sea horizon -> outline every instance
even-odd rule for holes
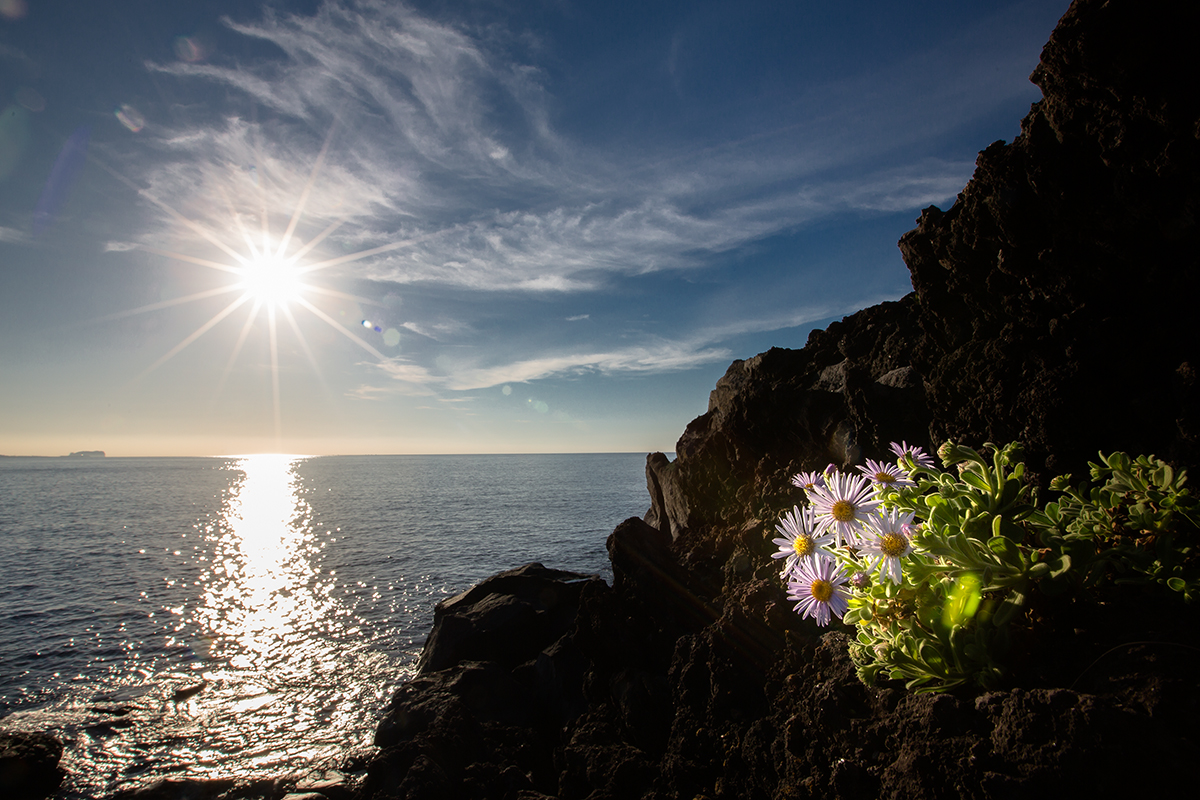
[[[165,454],[152,455],[132,454],[113,455],[105,451],[93,451],[103,454],[98,456],[76,454],[81,452],[51,455],[43,454],[12,454],[0,453],[0,458],[29,458],[34,459],[89,458],[121,459],[126,458],[244,458],[252,456],[273,456],[299,458],[348,457],[458,456],[482,457],[489,456],[562,455],[632,455],[642,453],[646,454],[661,452],[673,457],[674,451],[637,450],[523,451],[469,452],[420,452],[398,453],[296,453],[271,450],[263,451],[222,454]]]

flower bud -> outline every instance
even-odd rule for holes
[[[1067,491],[1070,487],[1070,481],[1072,476],[1068,472],[1068,474],[1057,476],[1050,481],[1050,489],[1054,491]]]
[[[952,441],[948,440],[939,447],[937,452],[942,461],[944,466],[950,466],[969,459],[974,453],[971,449],[958,445]]]

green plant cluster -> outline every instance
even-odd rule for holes
[[[1025,479],[1020,445],[984,445],[985,454],[949,441],[938,450],[947,471],[919,465],[909,453],[900,457],[899,464],[915,485],[880,488],[882,506],[913,514],[912,551],[902,561],[903,578],[899,583],[873,578],[852,589],[843,622],[857,624],[857,636],[850,649],[861,679],[869,685],[882,678],[903,680],[911,690],[938,691],[965,684],[992,687],[1003,679],[1014,625],[1030,625],[1029,600],[1035,594],[1051,597],[1085,591],[1110,581],[1162,585],[1189,603],[1200,597],[1200,553],[1197,549],[1200,505],[1184,486],[1187,475],[1154,458],[1114,453],[1091,465],[1090,479],[1073,484],[1069,474],[1050,483],[1054,500],[1041,504]],[[862,569],[853,550],[837,554],[847,570]]]

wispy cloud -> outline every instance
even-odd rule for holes
[[[20,62],[25,65],[32,66],[33,63],[25,52],[17,48],[1,43],[0,44],[0,58],[7,59]]]
[[[499,359],[487,366],[476,363],[481,357],[478,353],[440,358],[438,369],[430,369],[400,358],[378,364],[379,369],[391,379],[407,388],[396,390],[408,392],[416,389],[433,392],[474,390],[505,384],[529,382],[547,378],[599,374],[607,375],[674,372],[730,360],[733,351],[718,344],[735,336],[795,327],[857,310],[858,305],[819,305],[745,318],[699,328],[683,340],[649,336],[638,344],[604,351],[577,350],[543,354],[533,358]],[[880,296],[871,298],[867,304],[895,298]],[[386,386],[372,391],[387,392]],[[496,354],[488,353],[486,357],[496,359]]]
[[[635,156],[572,144],[551,130],[550,102],[535,68],[506,60],[463,32],[400,5],[362,4],[349,9],[326,3],[314,17],[269,14],[257,25],[227,23],[238,33],[272,42],[288,55],[284,60],[251,64],[152,64],[150,68],[198,83],[217,81],[280,115],[273,121],[254,124],[235,116],[166,133],[159,146],[180,158],[151,175],[151,192],[201,218],[229,214],[229,197],[246,196],[284,218],[315,159],[322,131],[338,126],[306,217],[315,222],[345,217],[349,223],[332,238],[351,249],[408,241],[391,253],[354,266],[356,277],[402,283],[422,282],[489,290],[572,292],[593,289],[604,275],[705,267],[708,257],[848,209],[885,212],[944,201],[960,188],[972,170],[969,162],[929,159],[895,168],[866,171],[853,180],[828,175],[829,164],[862,157],[861,146],[833,133],[855,119],[858,130],[876,127],[893,111],[854,98],[847,87],[818,89],[844,98],[820,119],[797,118],[797,137],[778,131],[681,153],[652,147]],[[952,105],[939,116],[954,116]]]
[[[0,242],[19,243],[25,243],[29,241],[28,233],[12,228],[0,226]]]
[[[550,377],[600,373],[604,374],[666,372],[690,369],[700,365],[730,360],[730,351],[724,348],[698,347],[684,342],[658,341],[622,349],[600,352],[577,352],[554,355],[546,355],[485,367],[455,364],[446,360],[444,370],[439,374],[399,359],[378,364],[379,368],[389,377],[404,384],[431,387],[446,391],[462,391],[486,388],[508,383],[522,383]]]
[[[146,65],[199,98],[216,88],[235,100],[213,113],[193,112],[151,127],[138,141],[156,151],[152,165],[137,174],[144,195],[231,241],[261,237],[264,226],[278,234],[305,195],[300,242],[338,225],[310,258],[338,259],[332,275],[358,281],[470,291],[478,315],[496,311],[478,302],[479,295],[539,297],[606,291],[621,281],[659,271],[702,272],[732,253],[831,216],[885,214],[945,202],[961,189],[974,167],[970,160],[912,155],[905,147],[983,115],[1009,89],[985,58],[972,55],[967,38],[944,53],[919,53],[886,72],[804,87],[791,104],[774,110],[773,125],[731,137],[642,141],[631,147],[574,141],[554,128],[555,100],[531,53],[486,39],[397,3],[326,3],[311,17],[269,12],[256,24],[225,22],[233,32],[277,46],[283,55],[273,59]],[[591,346],[569,345],[547,333],[517,357],[464,309],[452,320],[399,309],[392,325],[428,345],[377,365],[392,381],[388,387],[360,386],[354,396],[465,390],[572,374],[668,372],[726,360],[729,336],[801,325],[872,302],[868,286],[828,304],[814,297],[805,311],[753,314],[749,320],[713,323],[699,319],[661,336],[639,332],[628,342],[599,329]],[[148,228],[135,242],[162,240],[165,228]],[[346,256],[387,248],[359,261]],[[577,323],[591,314],[552,317]],[[450,342],[464,351],[435,347]],[[192,234],[170,228],[182,240]]]

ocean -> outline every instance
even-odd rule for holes
[[[369,746],[379,715],[394,689],[410,675],[432,622],[434,605],[496,572],[537,560],[548,566],[611,578],[604,542],[617,523],[648,508],[643,454],[633,454],[140,458],[0,458],[0,730],[51,731],[66,745],[62,764],[70,773],[60,798],[92,797],[158,778],[271,777],[338,761]]]

